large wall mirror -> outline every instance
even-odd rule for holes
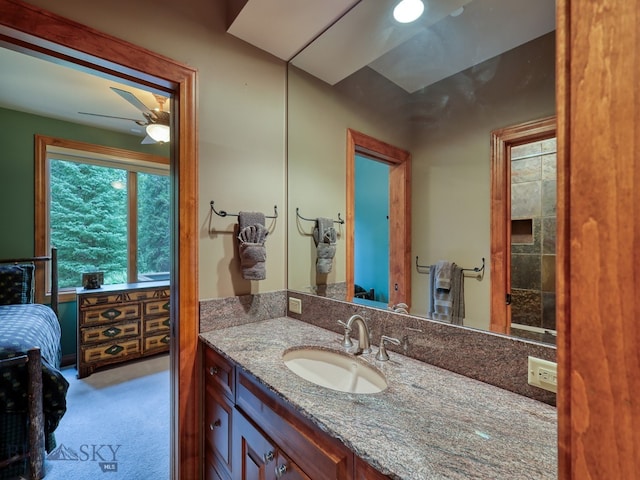
[[[408,303],[410,314],[429,317],[429,269],[417,267],[412,260],[425,267],[446,259],[468,270],[464,277],[464,326],[490,330],[491,292],[491,132],[555,116],[555,0],[426,0],[423,14],[411,23],[399,23],[392,14],[398,1],[362,0],[291,60],[288,67],[288,194],[290,217],[288,236],[288,289],[351,300],[351,291],[371,292],[366,279],[348,286],[347,247],[349,225],[336,222],[337,239],[331,272],[317,273],[313,223],[303,219],[326,218],[343,219],[352,213],[357,224],[357,211],[348,213],[347,136],[350,129],[409,152],[411,157],[410,178],[410,254],[412,259]],[[536,181],[528,176],[545,162],[534,160],[541,156],[519,148],[522,163],[512,171],[521,176],[511,182]],[[519,186],[507,191],[533,192],[533,197],[518,200],[518,205],[540,202],[541,191],[555,187],[555,180],[536,189]],[[543,282],[541,268],[524,271],[520,263],[508,268],[521,268],[507,276]],[[384,183],[362,181],[368,197],[389,195]],[[388,268],[390,257],[377,253],[366,258],[366,262]],[[368,239],[369,243],[388,244],[387,232]],[[357,234],[353,244],[357,258],[359,246]],[[529,243],[539,242],[540,228]],[[482,266],[484,258],[486,268],[479,274],[473,270]],[[389,213],[380,207],[379,215],[384,219]],[[389,308],[383,297],[379,307]],[[521,246],[513,251],[529,252]],[[532,308],[543,308],[539,300]],[[534,227],[544,221],[530,221]]]

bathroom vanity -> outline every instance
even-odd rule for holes
[[[366,394],[346,393],[317,385],[301,378],[288,369],[283,360],[283,353],[294,346],[341,350],[340,336],[334,332],[287,317],[283,317],[201,333],[203,380],[205,479],[268,478],[315,479],[417,479],[520,478],[553,479],[557,478],[556,409],[548,405],[392,352],[387,362],[375,361],[376,346],[371,354],[360,355],[357,360],[369,363],[384,375],[389,387],[378,393]]]

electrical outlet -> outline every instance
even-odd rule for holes
[[[528,357],[528,384],[553,392],[557,392],[557,363],[533,357]]]
[[[293,313],[301,314],[302,312],[302,304],[301,300],[297,298],[289,297],[289,310]]]

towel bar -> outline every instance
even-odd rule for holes
[[[315,219],[306,218],[299,214],[299,208],[296,208],[296,215],[301,219],[306,221],[310,221],[314,222],[317,220]],[[345,223],[345,220],[341,218],[340,213],[338,213],[338,220],[333,220],[334,223],[343,224]]]
[[[462,271],[471,271],[476,273],[481,274],[484,272],[485,268],[485,259],[483,256],[482,260],[482,264],[481,267],[467,268],[462,268]],[[423,273],[428,274],[428,272],[420,272],[419,269],[422,268],[427,269],[431,267],[433,265],[420,265],[419,262],[419,258],[420,257],[416,256],[416,269],[419,273]]]
[[[221,217],[232,216],[237,217],[240,215],[232,213],[229,213],[224,210],[217,211],[214,206],[214,200],[210,201],[211,210],[217,215]],[[266,216],[265,214],[265,218],[274,219],[278,217],[277,206],[278,205],[274,205],[274,216]]]

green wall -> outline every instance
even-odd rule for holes
[[[0,206],[0,222],[2,234],[0,238],[0,258],[25,257],[34,255],[34,136],[38,134],[158,155],[169,156],[169,145],[141,145],[141,137],[96,128],[12,110],[0,108]],[[62,345],[63,355],[75,354],[76,342],[76,305],[74,301],[60,305],[60,319],[62,330]]]

